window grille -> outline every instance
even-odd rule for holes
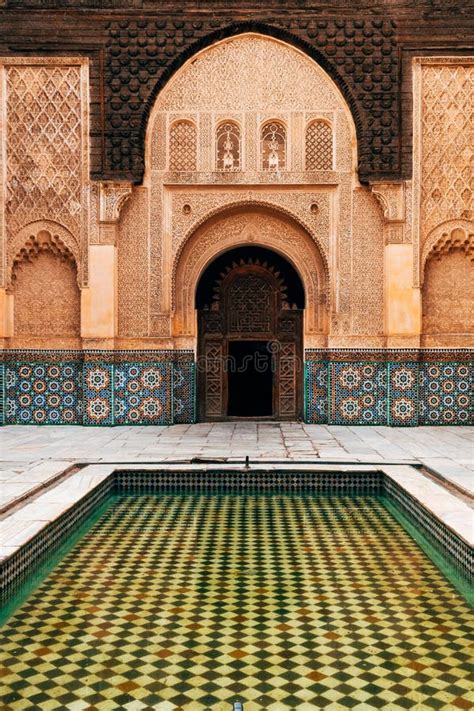
[[[324,121],[316,120],[309,124],[306,130],[305,152],[306,158],[306,170],[310,171],[329,170],[333,170],[333,138],[331,125]]]
[[[171,127],[169,145],[169,169],[172,171],[195,171],[197,168],[197,138],[195,125],[191,121],[182,120],[174,123]]]
[[[239,126],[232,122],[226,122],[220,124],[217,129],[216,136],[216,144],[217,170],[226,171],[233,171],[241,169],[241,135]]]
[[[286,169],[286,129],[281,123],[273,121],[267,123],[262,127],[261,136],[261,155],[262,169],[269,171],[278,171]]]

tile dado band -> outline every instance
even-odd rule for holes
[[[133,425],[186,423],[195,421],[195,363],[192,351],[124,351],[8,350],[3,352],[3,362],[0,368],[2,378],[1,421],[5,424],[48,424]],[[473,351],[466,349],[422,350],[329,349],[305,351],[305,422],[313,423],[408,426],[443,424],[467,425],[473,422]]]
[[[307,350],[305,354],[305,420],[310,423],[323,423],[347,425],[363,424],[368,425],[413,426],[422,425],[467,425],[473,423],[473,399],[474,351],[469,349],[433,349],[365,350],[336,349],[332,350]]]
[[[63,350],[23,351],[4,351],[2,371],[4,381],[2,404],[4,424],[50,424],[117,425],[166,425],[194,421],[195,399],[193,353],[185,351],[67,351]]]

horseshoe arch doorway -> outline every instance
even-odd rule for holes
[[[300,277],[294,268],[285,258],[269,249],[255,246],[233,248],[219,256],[206,268],[199,281],[196,293],[196,307],[198,311],[198,414],[201,421],[237,419],[258,419],[293,420],[301,418],[303,413],[303,324],[304,290]]]

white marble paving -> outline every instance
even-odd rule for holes
[[[77,426],[60,427],[48,426],[6,426],[0,432],[0,511],[13,500],[19,500],[49,484],[73,463],[159,462],[191,459],[195,457],[239,460],[248,455],[251,460],[304,460],[308,461],[424,464],[466,492],[474,493],[474,427],[434,427],[400,428],[359,426],[313,425],[298,423],[249,422],[231,423],[203,423],[165,427],[141,427],[89,428]]]

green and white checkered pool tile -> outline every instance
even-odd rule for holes
[[[162,711],[226,709],[237,699],[243,700],[245,711],[297,709],[474,709],[470,688],[471,658],[468,647],[472,624],[467,604],[377,499],[285,494],[179,494],[116,499],[108,510],[6,622],[1,639],[1,694],[5,711],[25,709],[71,710],[158,709]]]

